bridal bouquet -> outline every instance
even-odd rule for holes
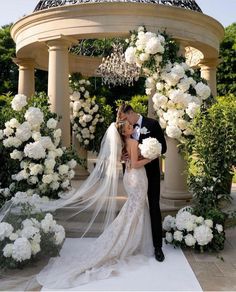
[[[37,195],[29,196],[25,193],[19,191],[12,199],[12,205],[3,222],[0,223],[0,268],[19,268],[24,266],[43,256],[54,256],[58,254],[65,238],[65,231],[63,226],[57,224],[51,213],[44,214],[38,211],[34,203],[43,203],[43,199]]]
[[[141,144],[139,144],[139,149],[141,150],[141,154],[144,158],[151,159],[151,160],[157,158],[161,153],[162,146],[158,141],[156,138],[149,137],[145,139],[144,138]]]
[[[190,247],[200,251],[211,250],[218,251],[223,249],[225,237],[224,231],[222,225],[217,223],[210,219],[205,219],[201,216],[197,216],[191,213],[193,212],[192,207],[185,207],[178,211],[176,218],[169,215],[164,218],[163,224],[163,228],[166,232],[165,239],[166,243],[172,244],[175,246],[186,247]]]

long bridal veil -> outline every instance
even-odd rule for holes
[[[43,211],[56,211],[56,216],[63,217],[63,220],[69,219],[79,215],[85,211],[92,216],[86,217],[86,224],[83,224],[82,236],[88,231],[89,231],[98,216],[99,216],[99,221],[102,225],[101,232],[114,220],[116,209],[116,198],[118,191],[118,185],[120,165],[121,150],[122,150],[121,140],[114,122],[108,128],[102,140],[99,154],[97,158],[96,166],[89,176],[77,190],[74,190],[64,195],[61,199],[50,201],[38,207]],[[12,207],[12,202],[8,201],[3,207],[0,213],[1,222]]]

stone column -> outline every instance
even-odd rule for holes
[[[17,64],[19,68],[18,87],[18,92],[19,94],[23,94],[27,96],[29,99],[35,92],[35,77],[34,75],[35,63],[34,59],[26,58],[14,58],[13,61]]]
[[[62,39],[58,39],[56,40],[51,40],[47,42],[49,49],[48,81],[48,95],[50,100],[51,106],[51,110],[59,115],[61,118],[59,125],[62,131],[62,145],[68,147],[71,143],[71,130],[70,123],[69,90],[69,63],[68,48],[70,45],[70,41]]]
[[[75,169],[75,175],[74,179],[85,179],[89,174],[87,167],[87,150],[80,146],[79,142],[74,133],[72,135],[72,143],[77,152],[78,155],[80,159],[84,160],[84,165],[80,165],[78,163]]]
[[[213,59],[203,59],[199,64],[201,71],[201,77],[207,80],[208,84],[211,89],[213,97],[217,95],[216,82],[216,69],[219,63],[219,59],[215,58],[211,58]]]
[[[182,156],[178,151],[177,146],[179,142],[175,139],[166,137],[167,145],[167,149],[165,161],[165,170],[164,189],[161,195],[161,199],[163,203],[173,206],[180,207],[187,205],[191,201],[192,195],[189,193],[187,185],[186,164]]]

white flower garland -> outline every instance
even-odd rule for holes
[[[76,87],[76,89],[70,97],[71,101],[70,103],[71,111],[71,121],[74,134],[75,133],[76,137],[80,143],[84,148],[88,148],[91,141],[95,139],[96,126],[98,122],[103,122],[104,118],[99,114],[99,107],[94,98],[91,98],[89,91],[87,87],[91,86],[90,81],[84,79],[80,79],[77,84],[73,84],[73,87]]]
[[[137,66],[141,67],[146,77],[146,95],[152,95],[153,106],[159,119],[160,124],[163,129],[165,129],[167,136],[178,139],[180,140],[184,135],[187,136],[191,134],[190,125],[191,121],[196,114],[204,100],[210,97],[211,91],[209,87],[201,81],[196,81],[194,75],[194,70],[188,66],[185,62],[178,63],[176,62],[172,64],[170,61],[163,65],[163,58],[165,51],[166,41],[163,35],[150,32],[145,32],[145,27],[139,27],[137,33],[132,34],[129,40],[126,40],[130,44],[125,53],[126,61],[130,64],[136,63]]]

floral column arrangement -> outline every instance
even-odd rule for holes
[[[84,178],[89,175],[87,168],[87,151],[91,149],[91,145],[96,136],[96,124],[104,121],[104,118],[100,115],[99,110],[99,105],[96,103],[95,98],[91,98],[89,90],[91,85],[90,81],[84,79],[76,80],[76,75],[70,77],[70,86],[73,92],[70,96],[71,117],[71,121],[73,133],[73,143],[77,150],[79,157],[84,160],[84,165],[78,165],[77,168],[76,173],[79,178]]]
[[[178,56],[178,46],[174,40],[169,37],[166,33],[155,33],[146,31],[145,27],[139,27],[137,31],[133,32],[127,41],[129,45],[125,53],[126,61],[131,64],[135,63],[142,69],[142,73],[146,76],[146,92],[152,99],[154,109],[159,122],[167,137],[167,150],[165,162],[165,185],[162,197],[173,203],[189,200],[192,196],[188,193],[186,179],[184,173],[185,167],[185,163],[182,156],[180,156],[177,145],[181,143],[187,136],[191,135],[190,125],[192,120],[196,114],[205,103],[211,95],[211,91],[205,80],[200,77],[199,74],[187,65],[183,56]]]

